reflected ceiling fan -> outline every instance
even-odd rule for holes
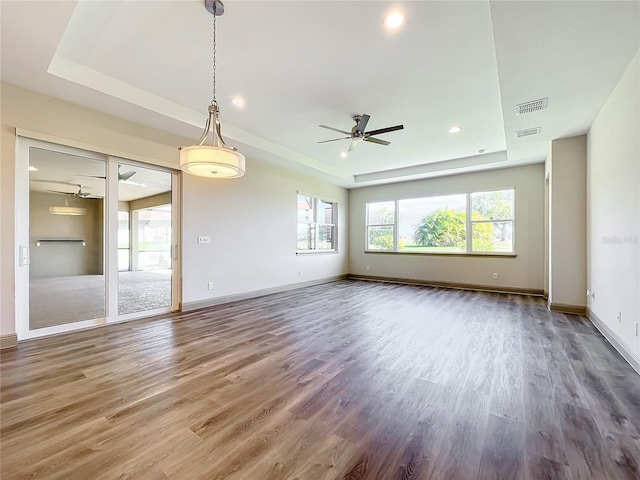
[[[65,195],[78,197],[84,199],[99,199],[104,197],[100,196],[94,195],[88,192],[82,192],[82,184],[75,184],[78,188],[78,192],[68,192],[52,190],[47,190],[48,192]]]
[[[133,170],[123,173],[120,173],[120,169],[121,165],[119,165],[118,168],[118,180],[122,182],[126,182],[132,184],[141,185],[134,182],[128,180],[137,173]],[[106,176],[102,175],[91,175],[77,174],[77,176],[89,177],[94,178],[105,179],[106,181]]]
[[[355,121],[355,125],[350,132],[324,125],[319,125],[319,127],[327,129],[348,135],[349,136],[317,142],[320,143],[326,143],[346,139],[350,139],[351,141],[348,151],[352,151],[359,142],[364,141],[381,145],[386,146],[390,144],[390,142],[372,137],[373,136],[404,129],[404,125],[398,125],[375,130],[365,131],[370,116],[366,114],[355,115],[351,118]]]

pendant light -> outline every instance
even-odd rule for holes
[[[220,131],[219,110],[216,98],[216,17],[224,14],[224,6],[221,0],[204,0],[205,8],[213,17],[213,80],[212,85],[213,97],[208,108],[208,116],[203,133],[197,144],[180,148],[180,166],[182,171],[193,175],[212,178],[237,178],[243,176],[245,172],[245,157],[234,148],[225,144]],[[205,145],[210,129],[212,133],[212,145]]]

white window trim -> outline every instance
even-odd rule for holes
[[[314,222],[303,222],[297,221],[297,225],[304,223],[312,226],[314,233],[314,240],[313,242],[316,247],[319,243],[319,236],[320,226],[333,226],[332,245],[332,249],[320,249],[316,248],[308,250],[298,250],[296,241],[296,255],[334,254],[339,253],[338,246],[338,203],[337,201],[306,193],[297,190],[296,199],[300,196],[309,197],[312,199],[312,206]],[[317,212],[316,207],[318,200],[332,205],[332,219],[334,223],[317,222]]]
[[[401,198],[393,200],[373,200],[365,202],[365,244],[364,253],[370,253],[412,255],[468,256],[509,257],[516,257],[516,230],[515,226],[516,198],[516,188],[512,186],[507,187],[474,191],[469,191],[461,193],[450,193],[420,197]],[[399,221],[399,202],[403,200],[429,198],[444,196],[449,196],[452,195],[465,195],[466,207],[466,219],[465,223],[466,235],[466,250],[459,252],[413,251],[401,251],[398,249],[399,239],[397,226]],[[482,193],[506,190],[514,190],[513,207],[513,215],[510,219],[488,220],[472,220],[472,206],[471,195],[475,193]],[[473,246],[472,225],[478,223],[498,223],[500,222],[511,222],[512,226],[512,250],[508,252],[474,251]],[[371,249],[368,248],[369,242],[369,227],[375,227],[378,226],[391,226],[394,232],[393,239],[393,250]],[[394,224],[368,224],[368,204],[394,202]]]

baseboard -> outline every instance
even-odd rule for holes
[[[483,291],[497,293],[503,293],[538,296],[542,296],[544,290],[538,289],[532,289],[517,287],[510,287],[486,285],[470,284],[409,279],[404,278],[386,277],[349,274],[348,278],[352,279],[370,281],[374,281],[386,283],[397,283],[401,284],[429,286],[444,288],[455,289],[478,291]]]
[[[586,314],[589,319],[600,332],[609,342],[634,369],[640,375],[640,357],[629,351],[625,346],[616,333],[609,328],[588,306],[586,309]]]
[[[549,309],[555,312],[571,314],[578,315],[586,315],[586,306],[571,305],[567,304],[549,303]]]
[[[294,290],[301,288],[347,279],[347,274],[329,277],[321,279],[302,282],[264,289],[257,290],[230,295],[192,302],[187,302],[182,304],[182,311],[190,311],[242,300],[251,299],[282,292]]]
[[[0,350],[10,348],[17,346],[17,334],[15,333],[11,333],[13,334],[0,335]]]

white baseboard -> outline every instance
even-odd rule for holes
[[[346,279],[348,275],[344,275],[334,276],[321,279],[302,282],[264,289],[257,290],[203,300],[192,302],[187,302],[182,304],[182,311],[190,311],[213,306],[243,300],[250,299],[297,289]]]
[[[594,325],[601,333],[621,355],[632,367],[640,375],[640,358],[634,353],[629,351],[616,333],[612,330],[587,306],[587,316]]]

